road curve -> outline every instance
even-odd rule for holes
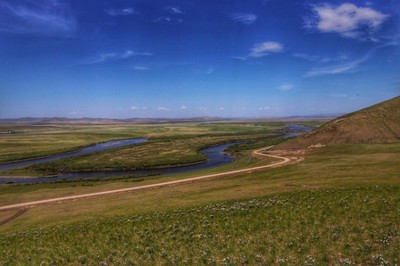
[[[164,182],[153,184],[134,187],[97,192],[78,195],[61,197],[49,199],[35,201],[16,204],[4,206],[0,206],[0,211],[13,209],[34,207],[34,206],[73,200],[89,198],[108,195],[142,190],[146,189],[157,188],[174,185],[189,183],[207,179],[233,175],[252,172],[261,170],[269,168],[272,168],[286,164],[296,160],[297,159],[279,156],[275,155],[267,154],[261,152],[269,149],[274,146],[270,146],[270,147],[259,149],[252,152],[252,155],[258,157],[267,157],[272,158],[281,159],[281,161],[261,166],[229,171],[220,173],[206,175],[190,178],[172,181]]]

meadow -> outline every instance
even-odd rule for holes
[[[382,265],[399,265],[400,225],[398,218],[400,214],[400,143],[380,144],[336,145],[315,149],[301,162],[269,170],[207,180],[201,182],[68,202],[39,206],[30,209],[15,220],[0,226],[0,264],[11,265],[37,264],[48,265],[60,264],[67,265],[87,264],[108,265],[175,265],[179,264],[224,265],[351,265],[355,264]],[[273,140],[266,138],[231,148],[236,158],[235,162],[218,168],[177,175],[140,178],[127,177],[123,179],[64,182],[52,184],[18,185],[0,185],[0,199],[1,205],[40,199],[155,183],[264,164],[268,162],[251,156],[251,150],[269,145]],[[16,210],[0,212],[0,222],[15,214]]]
[[[38,265],[70,264],[127,265],[180,265],[184,264],[217,265],[272,265],[319,265],[323,264],[350,265],[356,264],[385,265],[395,265],[399,263],[400,243],[399,208],[400,190],[398,186],[380,186],[376,187],[358,187],[350,189],[326,189],[277,194],[253,199],[209,204],[197,207],[109,218],[50,227],[42,227],[3,235],[0,241],[0,263],[14,265],[23,261]]]
[[[219,135],[223,134],[228,135],[248,133],[264,133],[271,130],[279,130],[285,127],[286,122],[276,122],[272,123],[260,122],[249,123],[247,122],[233,122],[229,123],[180,123],[158,124],[129,124],[107,125],[66,125],[62,124],[48,125],[0,124],[0,131],[12,131],[14,134],[0,134],[0,163],[8,162],[56,154],[79,149],[83,147],[111,140],[143,137],[148,138],[173,138],[210,135]]]

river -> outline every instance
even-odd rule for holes
[[[234,157],[223,152],[229,147],[239,142],[232,142],[206,148],[200,151],[208,157],[206,161],[200,163],[184,166],[155,169],[123,171],[104,171],[82,172],[63,173],[55,176],[47,177],[31,177],[27,178],[13,177],[6,177],[0,178],[0,184],[10,183],[23,184],[28,184],[46,182],[69,181],[75,180],[96,179],[121,177],[130,176],[136,176],[163,175],[183,173],[198,170],[208,169],[227,164],[234,161]],[[46,157],[42,158],[32,159],[0,165],[0,171],[3,171],[20,167],[49,162],[91,153],[142,143],[148,140],[145,138],[132,138],[134,139],[117,140],[106,142],[90,146],[77,151],[70,152]],[[283,138],[291,138],[296,137],[305,132],[309,132],[311,128],[301,125],[292,124],[287,126]]]

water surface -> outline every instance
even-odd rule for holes
[[[233,142],[231,143],[222,144],[203,149],[201,152],[207,156],[207,160],[201,163],[191,165],[176,167],[143,170],[121,171],[107,171],[85,172],[64,173],[56,176],[48,177],[24,178],[16,178],[10,177],[4,178],[0,178],[0,184],[9,183],[26,184],[46,182],[50,182],[74,180],[96,179],[116,177],[134,176],[163,175],[183,173],[198,170],[208,169],[227,164],[233,161],[235,159],[230,155],[225,153],[224,150],[233,145],[237,144],[237,142]]]
[[[163,175],[183,173],[198,170],[202,170],[224,165],[235,160],[232,156],[224,152],[227,148],[239,142],[232,142],[230,143],[222,144],[204,149],[201,152],[206,155],[207,160],[203,162],[191,165],[157,169],[113,171],[104,171],[82,172],[65,173],[50,177],[22,178],[10,177],[4,178],[0,178],[0,183],[13,183],[24,184],[46,182],[93,179],[110,178],[115,177],[134,176]],[[133,138],[135,139],[119,140],[106,142],[87,147],[77,151],[41,158],[28,160],[0,165],[0,171],[37,164],[44,163],[76,156],[89,154],[95,152],[137,144],[147,141],[147,138]],[[286,127],[283,138],[293,138],[312,130],[312,128],[299,124],[291,124]]]
[[[11,169],[23,167],[33,165],[50,162],[57,160],[69,158],[81,155],[91,154],[92,153],[126,146],[145,142],[148,139],[144,138],[132,138],[134,139],[119,140],[115,140],[97,144],[76,151],[53,155],[41,158],[30,159],[16,162],[8,163],[0,165],[0,171],[3,171]]]

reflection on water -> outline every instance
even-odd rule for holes
[[[28,166],[38,164],[50,162],[57,160],[69,158],[81,155],[85,155],[114,148],[117,148],[144,142],[148,140],[144,138],[133,138],[135,139],[118,140],[106,142],[87,147],[77,151],[54,155],[42,158],[32,159],[16,162],[4,164],[0,165],[0,171],[3,171],[16,168]]]
[[[229,155],[224,153],[224,150],[237,143],[228,143],[207,148],[201,151],[203,153],[207,156],[207,160],[204,162],[192,165],[177,167],[160,169],[146,170],[122,171],[109,171],[68,173],[62,174],[52,177],[27,178],[23,179],[19,178],[0,178],[0,183],[10,183],[27,184],[45,182],[52,182],[69,180],[103,178],[130,176],[143,176],[165,174],[163,175],[172,174],[183,173],[191,171],[211,168],[223,165],[231,162],[235,159]]]
[[[0,178],[0,183],[12,183],[25,184],[45,182],[50,182],[86,179],[95,179],[130,176],[164,175],[190,172],[190,171],[207,169],[227,164],[233,161],[233,157],[225,153],[224,150],[239,142],[233,142],[231,143],[223,144],[203,149],[201,152],[206,155],[207,159],[206,161],[201,163],[185,166],[157,169],[122,171],[107,171],[85,172],[64,173],[56,176],[49,177],[27,178],[15,178],[11,177],[5,178]],[[47,157],[0,165],[0,171],[37,164],[73,157],[75,156],[88,154],[109,149],[146,142],[148,140],[144,138],[136,138],[125,140],[111,141],[95,145],[76,151]],[[313,130],[306,126],[298,124],[291,124],[286,127],[284,138],[292,138]]]
[[[312,131],[312,128],[308,127],[304,125],[298,124],[289,124],[285,129],[285,135],[281,138],[287,139],[297,137],[304,134],[305,133]]]

